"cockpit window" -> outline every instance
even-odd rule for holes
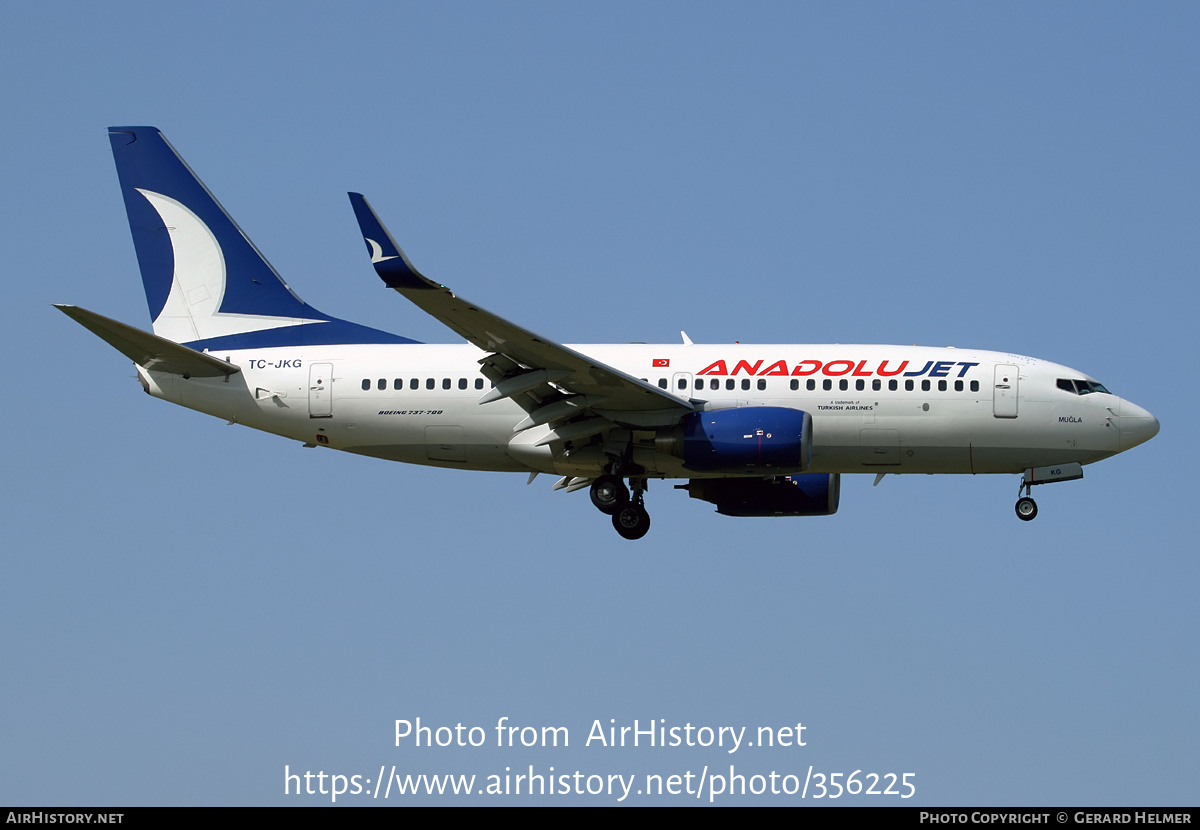
[[[1080,379],[1063,379],[1061,378],[1056,381],[1057,388],[1078,395],[1085,395],[1095,393],[1099,393],[1112,394],[1102,384],[1092,381]]]

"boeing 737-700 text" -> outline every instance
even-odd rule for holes
[[[837,512],[841,474],[949,473],[1022,475],[1016,515],[1028,521],[1037,515],[1031,485],[1080,479],[1083,467],[1149,440],[1160,428],[1155,417],[1078,370],[1021,355],[964,349],[867,345],[699,345],[686,338],[674,345],[561,345],[476,306],[416,271],[361,194],[349,194],[373,266],[383,282],[467,340],[464,345],[430,345],[321,314],[296,296],[155,127],[115,127],[109,134],[153,324],[154,335],[73,305],[57,307],[135,362],[142,387],[154,397],[305,443],[397,461],[473,470],[557,474],[556,489],[589,489],[592,501],[625,539],[641,538],[651,524],[644,499],[650,479],[684,479],[678,488],[732,516],[813,516]]]

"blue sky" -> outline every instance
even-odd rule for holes
[[[1195,4],[507,3],[215,4],[8,4],[0,31],[8,301],[0,309],[10,379],[0,572],[0,802],[48,804],[325,804],[328,797],[283,796],[284,768],[376,778],[381,765],[412,773],[566,772],[669,775],[735,766],[740,773],[915,772],[913,800],[844,798],[848,804],[1150,805],[1195,803],[1198,751],[1194,445],[1183,439],[1195,411],[1199,67]],[[1158,415],[1163,429],[1151,443],[1087,469],[1085,480],[1040,492],[1036,522],[1015,520],[1016,477],[849,477],[834,518],[728,519],[660,483],[649,494],[655,527],[640,545],[621,541],[583,495],[551,492],[547,478],[423,469],[310,449],[153,400],[141,393],[128,362],[49,305],[72,302],[148,329],[149,323],[104,128],[153,123],[164,132],[300,296],[325,312],[428,342],[455,342],[450,331],[382,287],[365,260],[345,191],[364,191],[419,269],[493,310],[562,342],[676,342],[682,328],[697,342],[899,342],[1009,350],[1075,366]],[[583,745],[592,724],[664,718],[667,726],[806,726],[806,747],[622,749]],[[395,747],[396,718],[431,724],[567,726],[567,749]],[[608,796],[557,796],[527,803],[613,804]],[[796,800],[762,795],[718,803],[781,804]],[[632,803],[696,803],[678,795]]]

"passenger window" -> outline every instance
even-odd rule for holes
[[[956,380],[954,386],[954,390],[957,392],[962,392],[964,389],[964,385],[962,380]]]
[[[482,378],[476,378],[474,384],[474,388],[477,390],[482,390],[484,386],[484,382]]]
[[[393,380],[393,390],[399,391],[403,389],[403,380],[398,378]]]
[[[845,379],[841,379],[839,382],[839,391],[847,391],[849,386],[849,382]]]
[[[749,379],[743,379],[741,382],[741,386],[742,390],[750,390],[750,383]]]
[[[412,378],[409,383],[410,389],[415,390],[419,389],[419,378]]]
[[[823,390],[828,391],[832,390],[832,380],[827,378],[823,380],[822,386]]]
[[[429,377],[426,381],[426,389],[431,390],[435,389],[435,379]]]
[[[915,387],[914,386],[914,381],[910,379],[905,381],[905,391],[913,391]]]
[[[815,391],[816,387],[816,380],[811,378],[807,380],[806,387],[808,391]]]
[[[861,379],[857,379],[855,385],[857,391],[864,391],[865,387],[865,381]]]
[[[680,378],[677,385],[679,390],[686,390],[686,381],[684,378]]]
[[[377,382],[377,386],[378,390],[382,391],[387,388],[387,383],[386,379],[380,378]]]
[[[970,383],[970,390],[973,392],[978,392],[980,387],[979,385],[979,381],[973,379]]]
[[[877,378],[872,381],[872,391],[881,391],[882,387],[882,381]]]
[[[442,384],[442,388],[446,390],[451,389],[451,380],[448,378],[444,378]]]
[[[726,390],[731,391],[735,390],[736,382],[731,378],[726,380],[726,387],[725,385]]]
[[[460,378],[458,382],[458,387],[460,390],[464,390],[468,388],[468,382],[466,378]]]
[[[799,388],[799,379],[792,379],[790,382],[790,389],[793,391],[797,391]]]
[[[895,379],[890,379],[888,383],[888,387],[889,391],[898,391],[898,381]]]
[[[369,391],[371,387],[371,381],[368,379],[363,379],[362,384],[362,389],[365,391]]]
[[[930,391],[931,385],[930,381],[926,379],[922,381],[921,386],[922,391]]]
[[[664,378],[660,378],[658,381],[659,388],[663,389],[667,389],[667,380]]]
[[[695,380],[694,385],[695,389],[700,390],[704,389],[704,378],[699,378]]]
[[[763,391],[767,389],[767,383],[765,379],[759,379],[757,382],[757,386],[758,390]]]
[[[938,380],[938,390],[943,392],[947,390],[947,381],[943,380]]]

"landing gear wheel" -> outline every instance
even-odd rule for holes
[[[1017,502],[1015,506],[1017,517],[1024,521],[1031,521],[1037,516],[1038,510],[1036,503],[1032,498],[1026,497],[1022,497]]]
[[[613,475],[602,475],[593,481],[590,488],[590,494],[593,505],[602,512],[610,515],[629,502],[629,493],[621,479]]]
[[[630,503],[622,506],[612,514],[612,523],[617,532],[625,539],[634,540],[642,538],[648,532],[650,525],[650,517],[647,511],[639,504]]]

